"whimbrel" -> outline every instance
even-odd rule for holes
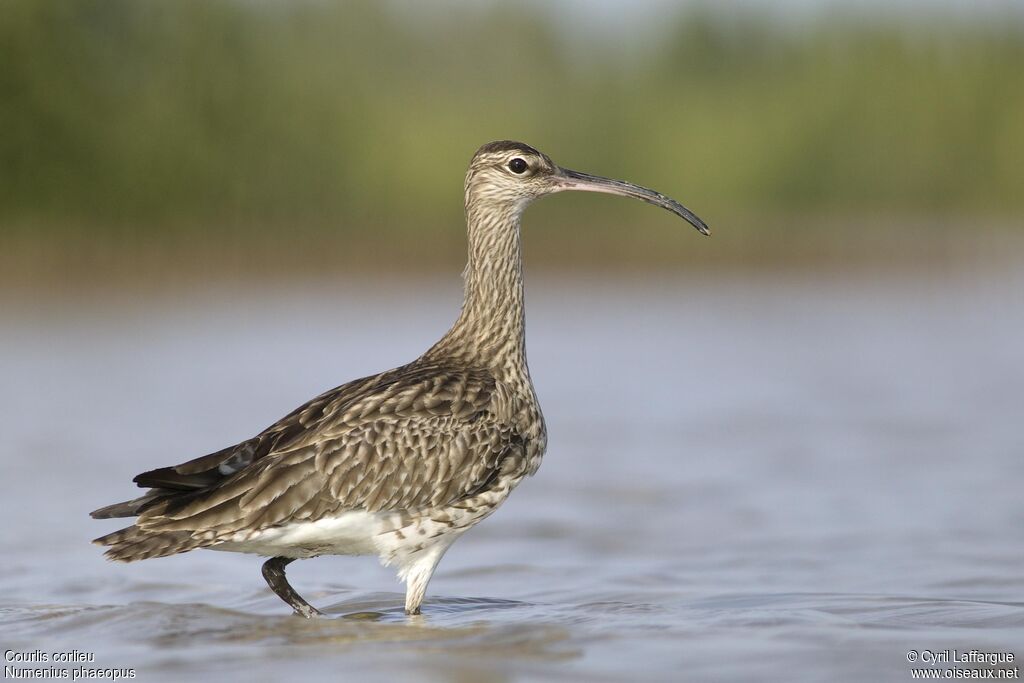
[[[418,359],[401,367],[344,384],[309,401],[249,440],[175,466],[159,468],[135,476],[134,483],[150,490],[139,498],[93,511],[93,518],[136,517],[134,525],[96,539],[111,560],[129,562],[207,548],[267,556],[262,572],[271,589],[304,618],[322,614],[291,588],[284,567],[295,559],[329,555],[377,555],[385,565],[397,564],[399,578],[406,583],[405,612],[418,615],[430,577],[446,551],[464,532],[494,512],[523,478],[536,472],[546,448],[546,428],[528,370],[525,349],[520,217],[527,204],[542,196],[568,190],[602,192],[636,198],[674,212],[707,236],[708,226],[680,203],[644,187],[560,168],[545,154],[521,142],[499,141],[483,145],[472,158],[464,185],[469,248],[462,313],[448,332]]]

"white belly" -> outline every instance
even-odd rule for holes
[[[242,532],[232,539],[210,547],[216,550],[250,553],[274,557],[307,558],[322,555],[380,555],[385,548],[381,548],[382,535],[394,528],[393,513],[371,513],[363,511],[349,511],[338,516],[312,521],[293,522],[286,525],[254,532]]]
[[[251,531],[241,531],[208,548],[216,550],[249,553],[270,557],[309,558],[324,555],[377,555],[384,565],[398,564],[400,577],[404,579],[417,565],[429,565],[431,569],[445,551],[461,534],[493,512],[520,477],[500,481],[501,486],[451,507],[417,515],[393,511],[383,512],[349,511],[314,521],[296,521],[277,527]]]

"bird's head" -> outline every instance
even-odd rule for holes
[[[510,210],[518,215],[531,201],[546,195],[569,190],[598,192],[631,197],[663,208],[683,218],[704,235],[710,235],[709,227],[698,217],[680,203],[653,190],[626,182],[578,172],[563,168],[554,163],[548,156],[524,143],[511,141],[495,141],[482,146],[473,157],[466,178],[466,200],[479,208],[500,212]]]

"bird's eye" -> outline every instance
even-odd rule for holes
[[[522,174],[527,170],[528,166],[527,162],[523,159],[518,157],[513,159],[508,163],[508,167],[513,173],[518,174]]]

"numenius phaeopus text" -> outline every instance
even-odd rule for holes
[[[309,401],[249,440],[176,466],[159,468],[136,476],[134,482],[150,491],[136,499],[95,510],[94,518],[137,517],[133,525],[97,539],[110,559],[128,562],[206,548],[268,556],[262,571],[270,587],[302,617],[321,614],[288,584],[284,569],[292,560],[327,555],[378,555],[385,565],[395,564],[406,588],[405,612],[418,615],[428,582],[442,556],[456,539],[495,510],[523,478],[536,472],[546,447],[546,429],[526,364],[520,218],[527,204],[541,196],[568,190],[603,192],[635,198],[668,209],[707,235],[707,225],[678,202],[643,187],[560,168],[548,157],[522,142],[498,141],[480,147],[471,161],[464,184],[469,253],[462,313],[444,337],[413,363],[339,386]]]

